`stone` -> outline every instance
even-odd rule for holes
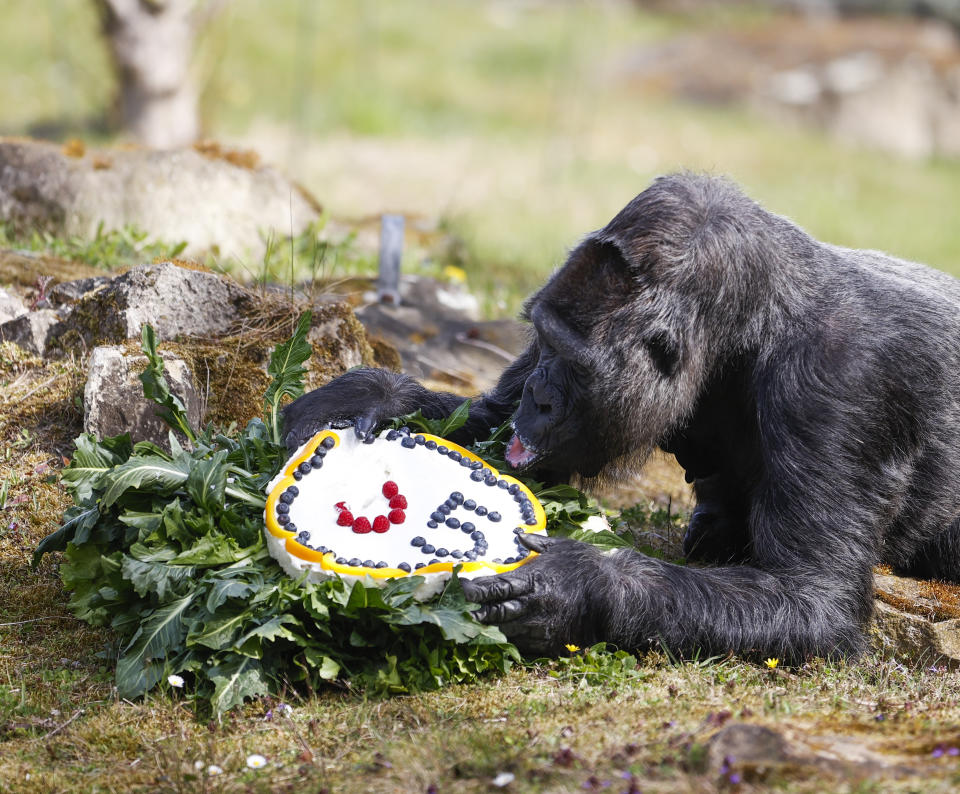
[[[21,316],[28,312],[27,306],[15,295],[0,287],[0,325]]]
[[[255,296],[232,280],[213,273],[179,267],[169,261],[137,267],[80,297],[73,310],[58,329],[61,348],[75,347],[81,341],[87,347],[139,337],[144,324],[151,324],[161,340],[192,336],[199,337],[222,336],[237,326],[240,316],[254,304]]]
[[[875,604],[873,642],[880,650],[901,659],[923,664],[947,663],[953,667],[960,663],[960,587],[940,582],[931,582],[882,574],[874,574]]]
[[[70,306],[80,300],[83,296],[97,288],[109,283],[111,279],[107,276],[96,276],[66,281],[56,284],[49,289],[48,298],[55,307]]]
[[[18,227],[43,229],[62,235],[94,239],[99,227],[107,231],[130,225],[149,232],[152,239],[172,243],[186,241],[189,256],[214,250],[222,257],[258,257],[265,250],[264,233],[280,235],[298,234],[319,218],[319,202],[274,169],[238,161],[223,154],[209,157],[193,149],[154,151],[139,149],[86,150],[21,139],[0,139],[0,216]]]
[[[143,397],[143,391],[139,376],[148,364],[144,355],[130,354],[121,346],[101,346],[94,349],[88,362],[88,375],[84,391],[84,430],[101,438],[129,432],[133,441],[149,440],[166,448],[169,428],[156,414],[157,406]],[[162,353],[165,367],[164,376],[171,390],[184,404],[191,427],[200,428],[202,415],[200,398],[189,368],[184,360],[167,353]]]
[[[51,309],[39,309],[19,316],[0,325],[0,341],[12,342],[27,351],[36,355],[44,355],[49,345],[56,335],[56,330],[60,319],[56,311]]]

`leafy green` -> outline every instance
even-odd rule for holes
[[[293,336],[286,342],[277,346],[271,356],[267,372],[273,378],[265,396],[265,406],[269,417],[270,439],[277,444],[281,443],[279,424],[279,410],[284,396],[294,399],[304,393],[303,376],[307,373],[303,365],[312,353],[312,347],[306,339],[310,326],[312,313],[307,311],[300,318]]]
[[[148,366],[139,377],[143,385],[144,396],[157,404],[160,409],[156,414],[172,428],[179,430],[191,441],[196,441],[196,434],[190,426],[184,403],[171,391],[163,375],[164,365],[162,358],[157,351],[157,342],[154,329],[148,324],[143,326],[141,348],[148,360]]]
[[[317,583],[289,578],[269,554],[263,538],[264,489],[286,463],[287,451],[280,441],[278,410],[281,400],[302,393],[303,364],[308,354],[309,314],[302,316],[293,338],[275,349],[269,369],[274,377],[265,401],[268,423],[255,419],[242,429],[219,434],[211,427],[195,433],[166,386],[154,331],[144,328],[144,348],[150,363],[143,379],[145,394],[160,406],[163,418],[191,441],[186,449],[171,431],[168,451],[152,443],[131,444],[128,436],[100,440],[83,434],[62,479],[74,498],[61,527],[39,543],[33,562],[49,551],[63,551],[61,572],[74,614],[92,624],[108,626],[119,634],[121,650],[115,672],[120,697],[138,697],[174,672],[188,678],[199,708],[220,714],[247,699],[292,686],[317,687],[331,680],[375,694],[404,693],[475,680],[479,675],[504,672],[521,658],[499,629],[476,622],[455,573],[441,595],[425,603],[413,598],[422,577],[409,576],[378,586],[358,580],[351,585],[336,577]],[[598,508],[571,487],[546,488],[532,480],[529,484],[543,498],[552,530],[573,534]],[[466,402],[444,421],[407,417],[402,421],[434,432],[451,433],[466,421],[470,404]],[[494,465],[501,460],[510,429],[505,425],[471,448]]]

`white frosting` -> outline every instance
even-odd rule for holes
[[[469,534],[441,523],[435,529],[426,526],[432,515],[455,491],[487,508],[487,515],[481,516],[461,505],[451,509],[448,517],[473,524],[483,535],[488,547],[476,561],[519,560],[514,528],[533,529],[525,524],[520,505],[506,489],[469,479],[472,470],[424,445],[406,448],[399,438],[388,442],[385,431],[372,443],[364,445],[350,428],[335,432],[340,443],[326,453],[322,468],[312,470],[295,483],[300,492],[289,506],[289,516],[297,534],[308,531],[307,545],[327,547],[338,559],[377,563],[383,561],[392,569],[406,562],[415,574],[427,577],[416,596],[424,599],[441,590],[450,571],[423,573],[415,569],[416,562],[468,563],[467,558],[426,552],[410,543],[418,535],[437,549],[465,552],[476,548]],[[403,524],[391,524],[386,532],[358,534],[349,526],[339,526],[337,504],[343,502],[355,518],[364,516],[372,523],[377,516],[388,516],[391,509],[381,489],[386,481],[394,481],[407,502]],[[266,531],[269,551],[291,577],[299,577],[308,569],[308,580],[319,581],[332,574],[319,563],[303,559],[287,551],[286,539]],[[493,565],[459,573],[464,578],[494,574]],[[381,584],[383,579],[340,572],[340,577],[350,581],[363,578],[367,584]],[[287,478],[286,469],[268,485],[268,494],[280,487]],[[291,461],[303,457],[314,440],[294,452]],[[499,513],[502,520],[495,522],[489,518],[490,513]],[[452,449],[448,442],[438,442]]]

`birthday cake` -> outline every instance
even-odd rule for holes
[[[519,533],[546,531],[543,507],[527,487],[513,477],[503,475],[468,450],[436,436],[392,429],[360,441],[353,429],[321,431],[293,454],[282,472],[269,484],[265,515],[268,550],[290,576],[318,581],[336,573],[346,579],[369,577],[376,582],[413,575],[426,577],[416,596],[423,598],[439,591],[457,564],[462,578],[513,571],[536,555],[518,542]]]

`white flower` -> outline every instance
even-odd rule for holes
[[[180,675],[172,674],[167,677],[168,684],[172,687],[179,688],[183,688],[185,681]]]
[[[212,764],[208,766],[206,771],[208,775],[213,776],[219,775],[223,773],[223,769],[219,766],[215,764]]]
[[[246,762],[247,767],[254,769],[260,769],[267,765],[267,760],[263,755],[257,754],[252,754],[247,757]]]
[[[204,762],[201,760],[196,760],[194,763],[194,769],[198,771],[200,771],[204,766]]]
[[[503,788],[511,784],[515,779],[515,774],[508,772],[500,772],[491,781],[495,787]]]
[[[293,713],[293,707],[285,703],[281,703],[277,706],[276,710],[279,714],[284,715],[289,715]]]

